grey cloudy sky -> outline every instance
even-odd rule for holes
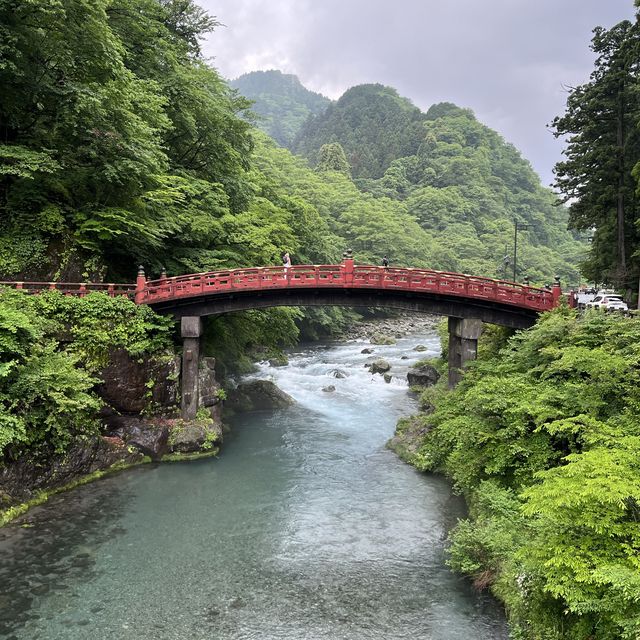
[[[592,28],[598,25],[607,27],[634,16],[633,0],[358,0],[198,0],[222,24],[205,43],[204,50],[224,77],[231,79],[248,71],[274,69],[296,74],[306,87],[335,99],[355,84],[376,82],[392,86],[425,111],[434,102],[450,101],[473,110],[481,121],[500,132],[510,142],[519,148],[548,185],[552,180],[552,167],[561,157],[562,142],[555,140],[545,125],[564,111],[567,87],[586,82],[593,67],[593,55],[589,49]]]

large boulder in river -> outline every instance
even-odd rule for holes
[[[440,374],[434,366],[426,364],[420,366],[412,369],[407,374],[407,378],[409,386],[420,386],[429,387],[435,385],[440,378]]]
[[[284,408],[291,405],[295,402],[293,398],[280,389],[272,382],[268,380],[253,380],[240,383],[236,389],[230,391],[227,399],[225,403],[225,407],[237,411],[247,411],[270,410]]]
[[[380,359],[375,361],[370,365],[370,369],[371,373],[379,373],[383,374],[387,372],[391,369],[391,366],[386,360]]]
[[[128,446],[133,447],[145,455],[155,460],[159,460],[168,450],[169,427],[165,421],[154,422],[144,420],[134,416],[112,415],[103,416],[103,422],[109,435],[120,439]]]

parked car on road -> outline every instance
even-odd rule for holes
[[[575,294],[576,305],[578,309],[585,309],[588,303],[592,302],[598,292],[595,288],[583,288],[578,290]]]
[[[609,311],[628,311],[628,307],[620,295],[609,293],[598,293],[592,300],[586,303],[586,308],[591,308]]]

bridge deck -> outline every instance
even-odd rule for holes
[[[333,289],[350,289],[388,291],[453,296],[472,301],[488,301],[541,313],[554,307],[559,296],[559,287],[553,291],[510,282],[455,273],[413,268],[389,268],[366,265],[355,265],[347,260],[339,265],[298,265],[287,268],[279,267],[248,268],[193,274],[147,281],[143,273],[135,284],[83,283],[0,282],[0,286],[22,289],[30,293],[37,293],[47,290],[57,290],[66,295],[82,297],[93,291],[100,291],[112,296],[127,296],[139,304],[157,304],[183,300],[191,297],[214,296],[236,292],[250,293],[268,290]]]

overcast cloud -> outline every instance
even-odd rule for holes
[[[397,0],[390,2],[376,0],[198,0],[222,24],[204,45],[205,54],[214,58],[213,65],[229,80],[249,71],[275,69],[297,75],[306,87],[335,99],[355,84],[376,82],[392,86],[425,111],[434,102],[450,101],[473,110],[481,121],[500,132],[510,142],[519,148],[548,185],[552,180],[552,167],[561,157],[562,142],[555,140],[545,125],[564,111],[567,87],[586,82],[593,67],[593,56],[589,48],[592,29],[598,25],[608,27],[634,16],[633,0]]]

